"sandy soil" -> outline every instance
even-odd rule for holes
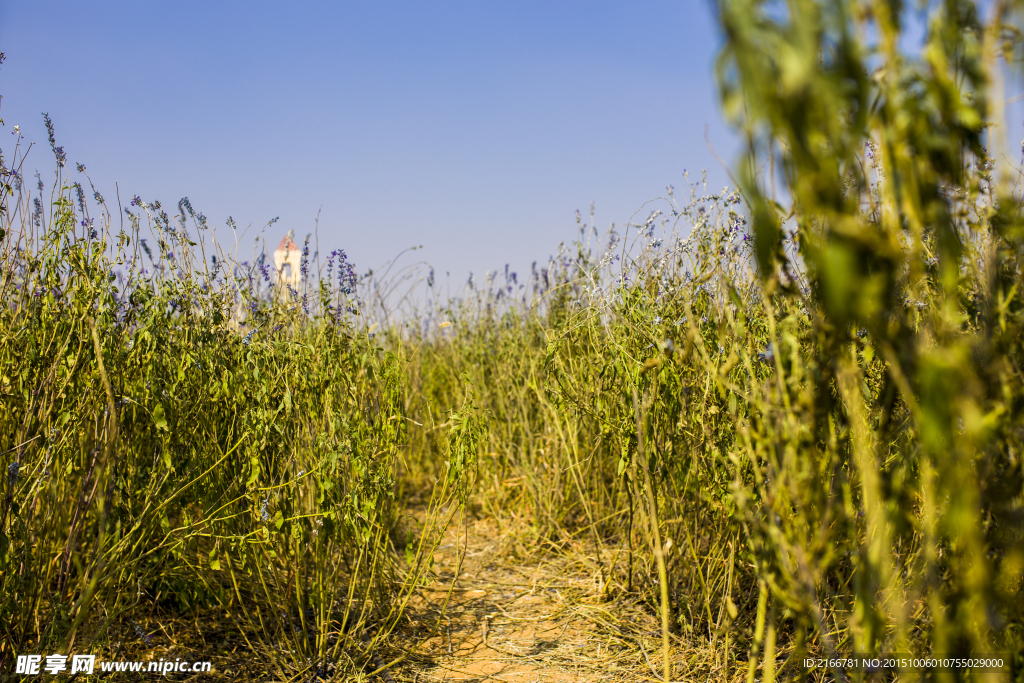
[[[573,553],[571,546],[550,552],[516,552],[512,534],[501,534],[493,520],[484,519],[468,523],[458,540],[450,533],[435,555],[435,570],[439,579],[421,591],[422,601],[412,607],[412,619],[434,617],[443,605],[454,575],[458,572],[439,635],[429,640],[410,661],[394,669],[397,681],[504,681],[511,683],[657,680],[649,667],[656,664],[660,635],[655,619],[638,608],[609,604],[602,593],[601,570],[581,559],[586,553]],[[609,565],[614,558],[615,550],[607,550],[604,559]],[[461,567],[456,541],[464,550]]]

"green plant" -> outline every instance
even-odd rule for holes
[[[390,636],[428,568],[421,557],[441,531],[438,506],[453,515],[459,503],[441,495],[420,531],[419,551],[406,564],[392,544],[404,511],[395,495],[399,450],[406,433],[399,361],[353,327],[358,305],[352,268],[341,251],[336,286],[330,272],[320,282],[319,301],[311,301],[308,259],[303,260],[304,290],[290,292],[272,278],[265,258],[240,263],[213,239],[205,219],[183,198],[173,219],[158,203],[133,198],[121,227],[98,191],[88,203],[81,183],[70,181],[47,119],[59,170],[45,205],[41,178],[34,193],[24,181],[18,148],[7,171],[0,241],[0,392],[0,441],[5,475],[0,504],[0,603],[3,609],[1,667],[17,652],[82,648],[97,653],[126,638],[145,648],[154,640],[138,623],[154,615],[214,614],[231,619],[254,653],[266,654],[281,679],[307,671],[348,674],[371,665],[374,654]],[[451,487],[465,486],[461,470],[450,477]]]

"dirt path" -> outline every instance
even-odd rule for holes
[[[460,540],[467,550],[442,625],[442,634],[431,640],[415,659],[395,671],[398,681],[503,681],[511,683],[655,680],[650,667],[660,637],[655,620],[637,607],[602,602],[600,572],[584,552],[574,553],[572,547],[563,546],[560,552],[538,553],[514,546],[517,534],[501,534],[493,519],[469,522]],[[453,533],[435,554],[435,569],[440,579],[423,590],[423,613],[434,612],[442,606],[459,558]],[[615,551],[607,550],[604,560],[610,565]]]
[[[662,681],[652,670],[661,665],[659,621],[617,585],[602,593],[601,568],[596,564],[594,542],[571,541],[542,548],[521,545],[532,534],[528,528],[502,529],[493,518],[470,521],[458,537],[452,528],[435,554],[435,581],[419,590],[402,625],[372,664],[375,668],[400,658],[383,677],[361,678],[364,682],[429,683],[440,681],[527,683],[557,683]],[[212,660],[215,673],[211,680],[244,681],[281,679],[265,657],[251,656],[251,645],[241,634],[242,615],[213,609],[199,617],[156,616],[138,626],[151,637],[145,644],[127,630],[122,640],[128,648],[121,658]],[[676,680],[706,680],[715,667],[701,651],[674,637]],[[601,553],[606,576],[614,562],[622,576],[627,552],[606,547]],[[457,569],[459,573],[441,623],[440,634],[422,641],[434,628]],[[307,673],[299,681],[317,681],[326,679]],[[466,548],[460,569],[457,565],[460,548]]]

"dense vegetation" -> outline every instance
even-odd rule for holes
[[[445,410],[462,374],[468,375],[489,436],[478,480],[495,515],[509,509],[532,516],[539,535],[593,533],[594,557],[608,586],[639,592],[692,647],[712,647],[719,676],[771,680],[778,664],[786,676],[803,675],[801,653],[1016,653],[1016,677],[1024,668],[1024,524],[1022,460],[1022,254],[1024,231],[1019,178],[1008,159],[1000,83],[1021,60],[1016,18],[1007,2],[987,7],[987,23],[971,2],[931,3],[918,15],[886,2],[793,2],[782,4],[727,0],[719,4],[726,42],[718,64],[725,111],[749,142],[736,174],[739,194],[711,194],[700,184],[687,204],[670,193],[658,213],[591,249],[584,245],[591,225],[511,304],[501,286],[471,294],[442,314],[454,323],[450,335],[431,335],[404,346],[414,390]],[[604,544],[624,541],[638,550],[628,566],[607,566],[600,555]],[[904,23],[928,23],[918,54],[908,51]]]
[[[922,45],[910,49],[904,27],[916,14],[886,2],[721,0],[726,42],[718,64],[725,112],[749,141],[734,191],[712,192],[701,181],[668,193],[645,219],[601,235],[580,217],[579,239],[529,276],[497,272],[450,301],[437,296],[431,272],[416,310],[386,310],[389,283],[357,278],[342,251],[320,260],[305,251],[301,290],[274,285],[266,261],[243,262],[214,243],[204,217],[183,200],[172,218],[154,201],[111,210],[80,167],[74,181],[51,131],[58,170],[48,198],[42,180],[29,186],[17,148],[4,167],[0,351],[0,449],[6,469],[0,518],[1,667],[18,651],[68,648],[84,639],[96,650],[131,632],[136,612],[154,606],[186,613],[220,605],[282,677],[367,670],[376,644],[387,641],[429,566],[440,531],[466,506],[500,520],[529,519],[520,552],[584,538],[602,596],[643,600],[662,620],[666,680],[689,648],[710,652],[707,676],[728,681],[802,677],[805,653],[1008,653],[1017,679],[1024,677],[1024,473],[1022,469],[1024,204],[1006,150],[1000,82],[1021,59],[1014,5],[949,1],[928,5]],[[401,518],[409,501],[427,507],[415,523]]]
[[[88,652],[113,654],[111,643],[151,639],[139,622],[156,608],[185,613],[221,605],[254,651],[267,654],[283,678],[302,670],[349,671],[367,664],[374,645],[394,628],[427,566],[424,561],[465,478],[453,467],[419,527],[418,544],[408,546],[400,566],[393,536],[404,509],[394,496],[396,464],[405,430],[399,360],[351,329],[358,305],[351,293],[353,275],[344,253],[335,253],[316,297],[273,286],[269,263],[237,263],[208,237],[206,220],[183,199],[173,220],[158,203],[134,198],[119,219],[79,165],[79,181],[71,181],[47,119],[58,175],[48,198],[40,178],[33,194],[21,174],[21,146],[14,151],[4,204],[0,328],[0,416],[5,472],[0,521],[0,648],[4,671],[16,652],[66,652],[78,642]],[[82,183],[91,189],[96,215],[91,212]]]

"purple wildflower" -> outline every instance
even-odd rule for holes
[[[248,332],[242,341],[242,344],[247,346],[250,345],[252,338],[258,330],[260,326],[256,325],[250,332]]]
[[[303,280],[308,279],[309,253],[309,246],[311,234],[307,234],[304,244],[300,262],[300,270]]]
[[[138,623],[133,621],[133,625],[136,636],[143,640],[147,645],[152,646],[153,642],[152,637],[148,635]]]
[[[348,261],[348,257],[344,250],[336,250],[339,257],[338,272],[338,287],[340,292],[344,294],[349,295],[353,293],[357,278],[353,264]]]
[[[75,182],[73,186],[74,186],[76,193],[79,207],[80,211],[84,214],[85,210],[85,198],[84,191],[80,183]]]
[[[43,113],[45,123],[48,134],[48,139],[56,159],[59,167],[64,167],[66,163],[66,154],[63,147],[56,145],[54,129],[52,121],[47,113]]]

